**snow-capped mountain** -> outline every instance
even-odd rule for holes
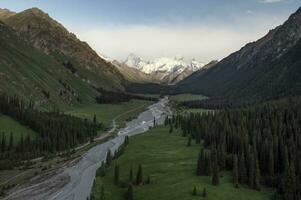
[[[194,72],[202,68],[205,64],[197,61],[194,59],[188,62],[185,61],[184,58],[180,57],[169,58],[165,57],[159,58],[152,61],[148,61],[141,58],[133,54],[130,54],[127,59],[124,63],[125,64],[130,67],[138,69],[145,73],[150,75],[154,78],[159,80],[162,82],[172,84],[177,82],[188,76]]]

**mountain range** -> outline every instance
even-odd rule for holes
[[[234,102],[250,102],[283,97],[301,94],[301,7],[295,13],[291,15],[287,21],[283,24],[270,31],[267,35],[257,41],[248,44],[238,51],[225,58],[212,67],[206,70],[199,71],[177,84],[175,90],[179,93],[185,92],[196,93],[201,93],[213,98],[230,99]]]
[[[179,57],[169,58],[164,57],[149,61],[132,54],[123,62],[108,60],[98,54],[85,42],[81,41],[61,24],[53,19],[47,14],[37,8],[32,8],[19,13],[12,12],[6,9],[0,9],[0,78],[1,82],[0,91],[25,98],[29,97],[40,104],[63,104],[72,105],[84,102],[93,102],[100,91],[114,91],[123,92],[131,86],[136,89],[127,91],[134,92],[138,89],[144,92],[150,90],[157,93],[163,92],[168,93],[189,93],[202,94],[215,99],[229,99],[234,102],[250,102],[283,97],[301,94],[301,8],[291,15],[285,23],[272,30],[265,36],[257,41],[248,44],[220,61],[214,61],[206,65],[193,59],[189,61]]]
[[[137,56],[134,54],[130,54],[126,60],[123,64],[127,66],[132,68],[137,69],[146,74],[150,77],[149,79],[153,81],[158,83],[169,84],[175,84],[180,81],[192,74],[192,73],[201,69],[205,64],[197,61],[193,59],[187,63],[182,57],[176,57],[172,58],[164,57],[156,59],[152,61],[149,61]]]

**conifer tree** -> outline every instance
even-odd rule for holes
[[[197,165],[196,174],[197,176],[201,176],[203,172],[202,171],[202,164],[203,160],[202,157],[202,153],[200,153],[198,158]]]
[[[151,180],[150,176],[148,176],[146,182],[148,184],[152,183],[151,182]]]
[[[169,133],[173,133],[173,125],[170,123]]]
[[[114,184],[118,185],[119,183],[119,165],[117,164],[115,165],[114,174]]]
[[[274,176],[274,170],[275,172],[274,167],[274,152],[272,147],[269,152],[268,166],[269,166],[268,168],[268,172],[270,176],[270,181],[273,182]],[[273,183],[272,184],[273,186]]]
[[[1,147],[1,151],[3,154],[6,150],[6,138],[4,133],[2,133]]]
[[[129,182],[132,183],[134,178],[133,175],[134,177],[133,173],[133,169],[132,166],[131,166],[129,174]]]
[[[111,151],[112,150],[108,149],[106,157],[106,167],[112,166],[111,165],[113,159],[112,156]]]
[[[214,164],[213,169],[212,180],[212,184],[216,186],[217,185],[219,185],[219,181],[218,168],[217,164]]]
[[[254,187],[256,190],[260,190],[260,171],[258,159],[256,159],[255,166],[255,172],[254,183]]]
[[[101,186],[100,199],[101,200],[105,200],[105,195],[104,186]]]
[[[187,146],[190,147],[191,145],[192,139],[191,134],[188,138]]]
[[[134,200],[134,189],[132,184],[129,184],[126,195],[126,200]]]
[[[204,188],[202,193],[202,197],[205,197],[203,198],[207,197],[207,192],[206,188]]]
[[[197,189],[198,188],[194,187],[192,193],[193,196],[197,196]]]
[[[137,174],[136,177],[136,185],[139,185],[143,183],[143,176],[142,165],[140,164],[138,168]]]
[[[254,184],[255,172],[255,165],[254,156],[252,153],[250,157],[249,172],[249,186],[252,188],[254,188]]]
[[[241,153],[239,157],[239,161],[238,164],[239,168],[238,173],[239,171],[239,183],[244,184],[248,183],[247,182],[247,171],[245,163],[245,157],[243,153]]]
[[[11,131],[10,135],[9,146],[9,150],[10,152],[13,148],[14,142],[13,138],[14,140],[13,135],[13,134]]]
[[[233,160],[233,183],[235,187],[238,187],[238,159],[236,154],[235,153]]]

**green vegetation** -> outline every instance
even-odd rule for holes
[[[20,139],[23,134],[23,136],[24,138],[28,136],[35,136],[36,134],[36,133],[27,127],[26,127],[22,125],[18,122],[13,119],[12,118],[5,115],[0,115],[0,133],[4,132],[3,133],[7,136],[5,137],[9,138],[11,132],[12,132],[15,140],[14,141],[15,143],[19,142]]]
[[[171,127],[179,127],[182,131],[182,135],[188,139],[192,137],[196,143],[202,146],[196,166],[197,176],[212,175],[212,185],[219,185],[218,176],[219,172],[225,170],[231,170],[233,186],[246,185],[255,190],[259,190],[264,186],[268,186],[276,189],[273,199],[289,200],[300,199],[301,195],[299,188],[301,182],[300,177],[301,161],[300,163],[301,152],[298,148],[300,145],[301,138],[299,132],[294,130],[300,130],[301,108],[300,96],[284,100],[257,104],[234,109],[224,109],[214,113],[211,112],[187,115],[177,115],[165,120],[165,125]]]
[[[179,102],[188,101],[200,100],[207,99],[207,97],[202,95],[186,94],[182,94],[178,95],[170,96],[170,98],[171,100]]]
[[[116,162],[120,166],[119,171],[119,177],[121,182],[127,182],[133,166],[133,173],[136,174],[140,163],[143,169],[144,180],[147,181],[147,176],[150,176],[151,183],[137,186],[134,185],[133,192],[133,200],[184,200],[203,199],[203,196],[207,196],[206,199],[211,200],[227,200],[231,199],[236,200],[261,200],[269,199],[274,190],[262,188],[261,191],[251,190],[244,186],[237,188],[233,187],[231,172],[219,172],[220,177],[218,186],[211,185],[211,177],[207,176],[199,177],[195,175],[196,165],[196,160],[199,153],[200,147],[193,142],[190,147],[187,147],[187,139],[180,136],[180,132],[174,129],[174,133],[170,134],[167,127],[158,127],[145,134],[136,136],[131,138],[130,143],[125,152]],[[107,169],[104,177],[97,177],[95,186],[93,192],[98,200],[102,195],[103,187],[106,199],[115,200],[124,200],[126,195],[130,193],[131,188],[126,185],[123,187],[114,185],[114,164]],[[196,186],[197,196],[192,196],[192,190]]]
[[[54,106],[61,108],[74,106],[95,101],[95,96],[99,93],[89,85],[74,75],[60,63],[57,62],[49,56],[40,52],[19,39],[13,31],[4,24],[0,23],[1,30],[0,35],[0,78],[1,82],[0,87],[0,92],[4,92],[11,96],[16,95],[20,98],[25,99],[28,101],[31,99],[37,102],[35,106],[50,108]]]
[[[121,126],[124,122],[129,120],[135,117],[141,112],[146,109],[149,105],[153,104],[154,103],[150,101],[136,100],[131,100],[131,101],[118,104],[94,104],[83,106],[73,110],[67,111],[67,113],[78,117],[90,119],[92,120],[94,115],[95,114],[98,121],[102,123],[106,127],[110,127],[113,119],[116,119],[117,126]]]

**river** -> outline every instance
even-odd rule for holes
[[[93,184],[96,174],[96,170],[100,167],[102,162],[106,159],[106,154],[109,149],[114,153],[124,141],[125,137],[143,133],[149,130],[149,128],[153,126],[155,117],[156,124],[163,124],[166,116],[170,113],[168,106],[168,98],[163,98],[158,102],[148,107],[146,111],[142,113],[135,119],[126,123],[126,126],[118,131],[118,136],[104,143],[98,145],[88,150],[76,164],[70,167],[67,167],[59,173],[52,177],[44,181],[32,186],[18,190],[10,195],[7,199],[28,199],[37,200],[41,199],[56,200],[86,200],[90,195]],[[68,180],[67,184],[62,184],[61,180]],[[62,187],[57,187],[61,183]]]

